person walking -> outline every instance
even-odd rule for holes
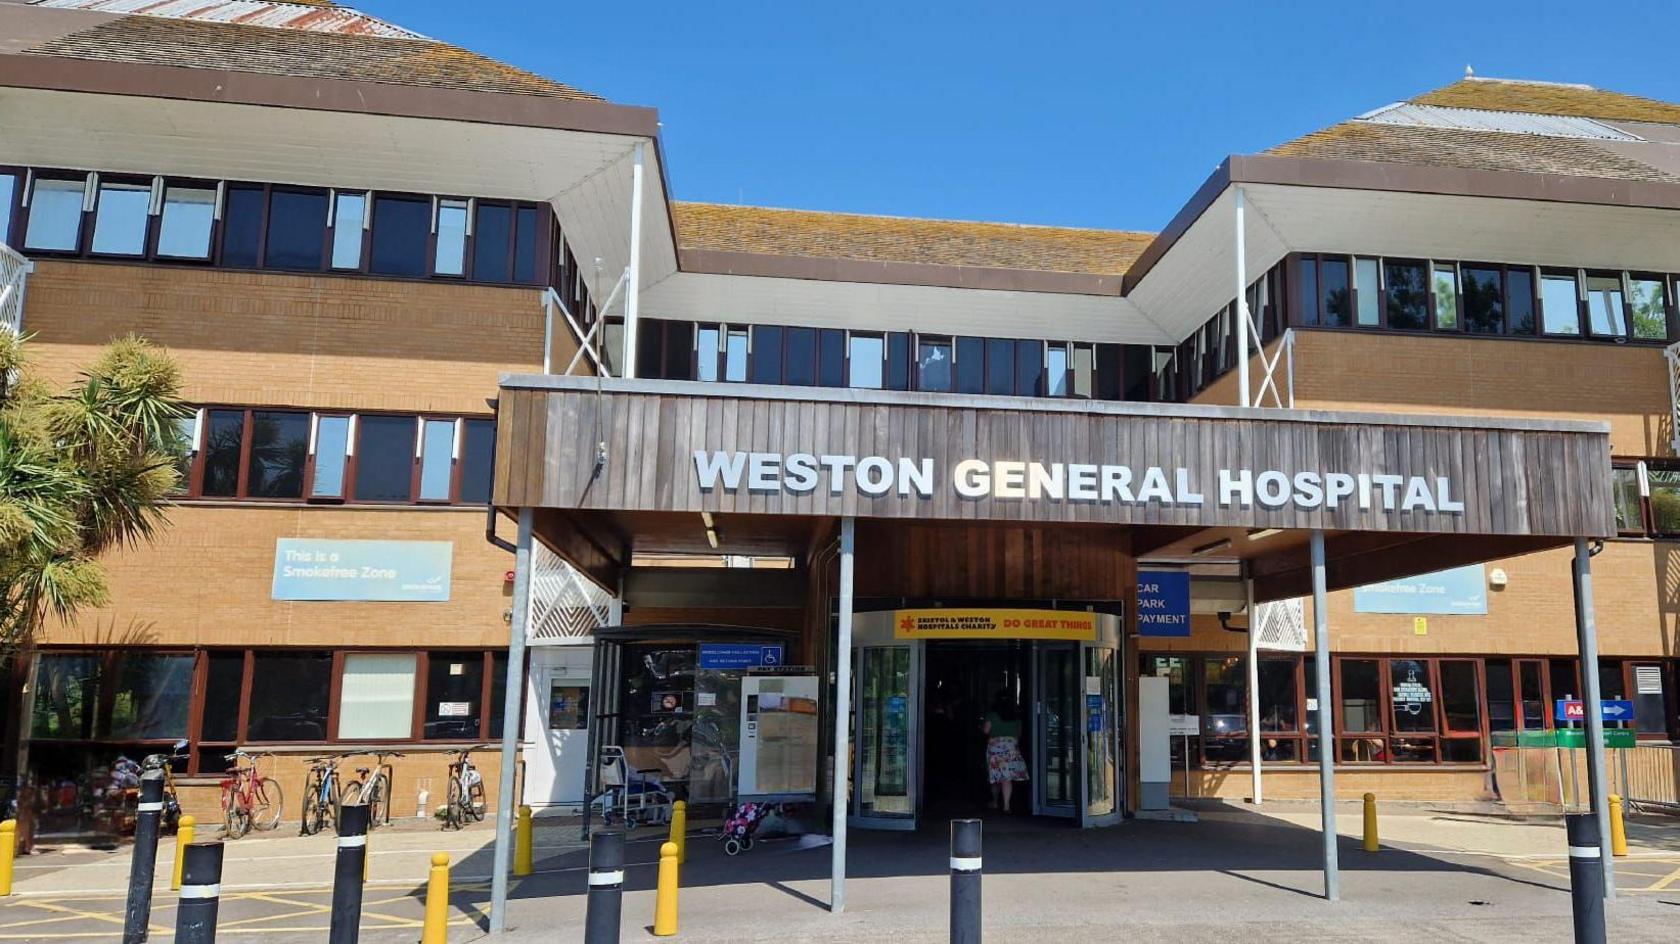
[[[988,778],[992,795],[991,809],[1000,809],[1007,813],[1012,811],[1013,783],[1028,780],[1027,766],[1019,747],[1020,723],[1017,708],[1007,690],[1000,689],[994,696],[992,710],[985,715],[980,728],[987,738],[987,758]]]

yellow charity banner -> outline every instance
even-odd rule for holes
[[[1027,609],[916,609],[894,611],[894,637],[898,639],[1022,639],[1095,640],[1097,636],[1097,614],[1089,612]]]

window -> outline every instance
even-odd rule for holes
[[[1429,295],[1426,285],[1426,269],[1422,263],[1384,261],[1385,302],[1388,327],[1402,330],[1424,330],[1428,325]]]
[[[1464,266],[1462,271],[1463,277],[1463,313],[1466,330],[1472,333],[1487,334],[1503,334],[1505,329],[1502,283],[1502,272],[1499,268]]]
[[[513,281],[524,284],[538,282],[537,255],[538,211],[533,207],[519,207],[515,214],[515,237]]]
[[[1341,732],[1358,733],[1383,731],[1381,679],[1378,662],[1374,660],[1342,660],[1340,664],[1341,686],[1339,723]],[[1337,760],[1341,762],[1365,762],[1382,760],[1386,753],[1382,738],[1338,738]]]
[[[1478,763],[1482,761],[1481,719],[1477,663],[1470,660],[1442,660],[1438,663],[1440,677],[1442,736],[1439,742],[1439,760],[1446,763]]]
[[[1051,344],[1046,347],[1045,382],[1047,395],[1053,397],[1064,397],[1068,395],[1068,346],[1064,344]]]
[[[233,497],[238,495],[244,438],[245,413],[239,410],[210,410],[207,414],[203,447],[203,466],[201,494],[208,497]]]
[[[1262,659],[1258,665],[1259,730],[1261,734],[1261,762],[1296,761],[1302,756],[1298,739],[1278,736],[1299,733],[1300,700],[1297,684],[1297,662],[1293,659]]]
[[[970,337],[958,337],[955,341],[952,364],[956,372],[956,392],[977,394],[986,392],[986,343],[983,339]]]
[[[985,391],[988,394],[1003,395],[1012,395],[1015,391],[1015,342],[1003,339],[985,339],[986,356]]]
[[[450,500],[453,475],[453,458],[456,436],[456,420],[427,418],[422,421],[419,487],[419,500],[445,502]]]
[[[907,332],[889,332],[886,337],[886,388],[894,390],[910,390],[910,359],[911,337]]]
[[[883,370],[885,362],[885,339],[879,335],[853,334],[850,344],[848,386],[855,388],[878,389],[883,387]]]
[[[1629,289],[1628,297],[1631,314],[1633,337],[1640,340],[1667,340],[1668,330],[1665,285],[1662,279],[1644,278],[1630,278],[1628,283]]]
[[[338,270],[359,270],[362,264],[363,244],[366,226],[367,198],[363,193],[338,192],[335,198],[332,244],[331,267]]]
[[[239,739],[238,723],[245,673],[245,651],[212,651],[207,654],[207,674],[200,732],[200,741],[233,743]]]
[[[1072,349],[1073,359],[1073,380],[1072,395],[1077,398],[1090,399],[1094,396],[1095,349],[1090,345],[1074,345]]]
[[[1680,470],[1648,467],[1646,473],[1649,491],[1648,501],[1650,509],[1651,529],[1654,534],[1669,536],[1680,534]]]
[[[1356,258],[1355,263],[1355,294],[1357,301],[1356,322],[1360,327],[1376,327],[1379,323],[1380,300],[1379,261],[1373,258]],[[1256,318],[1262,314],[1256,310]]]
[[[214,188],[167,186],[165,190],[157,244],[157,254],[161,257],[202,260],[210,259],[217,192]]]
[[[1321,324],[1330,327],[1343,327],[1353,324],[1348,260],[1344,257],[1322,257],[1319,266],[1319,277],[1322,295]]]
[[[1437,330],[1452,331],[1459,330],[1457,278],[1456,268],[1450,263],[1434,263],[1431,268],[1435,318],[1434,325]]]
[[[817,383],[816,364],[818,333],[814,328],[792,327],[784,329],[786,348],[785,382],[790,385],[813,386]]]
[[[1250,758],[1246,729],[1247,692],[1245,660],[1241,657],[1203,659],[1205,706],[1201,725],[1204,760],[1211,764],[1226,764],[1244,762]]]
[[[952,342],[948,339],[920,337],[917,341],[917,390],[944,392],[952,390]]]
[[[1512,665],[1509,659],[1490,660],[1486,661],[1487,683],[1487,700],[1490,731],[1497,732],[1515,731],[1517,727],[1516,716],[1516,703]]]
[[[340,739],[407,739],[412,736],[417,656],[412,653],[346,653],[343,660],[336,736]]]
[[[322,269],[327,215],[327,194],[323,191],[299,191],[275,189],[271,192],[264,255],[266,267],[294,271],[317,271]]]
[[[254,268],[259,264],[266,202],[264,189],[259,186],[229,186],[226,191],[222,231],[222,264],[229,267]]]
[[[170,434],[169,450],[176,458],[175,470],[178,477],[176,486],[171,490],[171,494],[179,495],[187,492],[191,486],[191,479],[197,448],[196,435],[199,418],[199,411],[192,411],[189,415],[175,417]]]
[[[748,353],[750,348],[748,329],[728,329],[724,357],[724,381],[729,382],[745,382],[747,375]]]
[[[1612,494],[1618,531],[1622,533],[1644,534],[1645,530],[1639,484],[1639,470],[1635,467],[1617,467],[1612,469]]]
[[[158,654],[138,652],[125,652],[115,656],[119,668],[112,676],[115,682],[114,692],[102,693],[101,700],[110,702],[110,722],[106,736],[118,740],[158,740],[183,738],[188,734],[188,719],[191,706],[195,656],[188,654]]]
[[[749,361],[749,375],[753,383],[779,384],[783,381],[782,362],[782,328],[773,326],[762,326],[753,329],[753,333]]]
[[[468,228],[468,202],[464,200],[438,200],[435,226],[434,275],[461,276],[465,274],[467,232]]]
[[[341,499],[345,496],[346,473],[350,455],[350,434],[353,421],[349,415],[321,415],[316,421],[313,479],[310,492],[310,498]]]
[[[483,281],[508,281],[511,276],[510,268],[512,256],[512,227],[513,209],[508,205],[480,202],[476,205],[473,235],[473,277]]]
[[[16,201],[17,181],[16,175],[8,173],[0,173],[0,243],[11,244],[10,230]]]
[[[822,329],[819,338],[819,352],[818,379],[819,385],[827,387],[838,387],[847,386],[847,332],[841,329]]]
[[[427,273],[427,246],[429,239],[430,200],[424,198],[381,195],[375,197],[369,270],[377,274],[414,277],[424,277]]]
[[[1664,670],[1661,664],[1629,664],[1633,682],[1632,697],[1635,707],[1638,734],[1662,737],[1668,735],[1668,722],[1664,692]]]
[[[463,503],[484,504],[489,502],[493,478],[492,458],[495,434],[495,421],[488,419],[463,419],[460,482],[458,500]]]
[[[250,429],[251,442],[245,496],[255,498],[302,498],[311,418],[309,413],[302,412],[253,411]]]
[[[1319,301],[1317,261],[1315,257],[1304,257],[1299,261],[1296,301],[1299,323],[1306,325],[1315,325],[1319,323],[1318,310]]]
[[[1536,327],[1535,312],[1534,274],[1530,268],[1506,268],[1506,280],[1507,292],[1504,300],[1507,314],[1510,333],[1520,335],[1534,335]]]
[[[1541,308],[1543,332],[1549,335],[1578,336],[1581,332],[1576,278],[1572,275],[1544,274],[1541,279]]]
[[[98,190],[92,244],[92,253],[108,255],[141,256],[145,255],[152,189],[150,183],[131,183],[109,182],[101,180]]]
[[[428,740],[455,739],[476,739],[480,737],[484,712],[484,660],[482,652],[466,653],[430,653],[428,663],[424,722],[421,737]]]
[[[24,246],[26,250],[73,252],[79,249],[86,185],[86,178],[62,179],[36,177],[32,187]]]
[[[1016,394],[1022,396],[1043,396],[1044,343],[1035,341],[1015,341],[1016,361]]]
[[[332,653],[323,651],[260,651],[255,653],[250,692],[246,738],[252,741],[324,741],[328,734],[327,725],[333,663]]]
[[[702,325],[697,328],[695,340],[695,379],[701,382],[717,382],[720,364],[720,329],[714,325]]]
[[[95,736],[94,722],[98,701],[98,688],[103,662],[98,656],[84,653],[41,653],[36,663],[34,708],[31,721],[31,736],[40,739],[89,739]]]
[[[1588,275],[1586,281],[1589,334],[1599,337],[1625,337],[1627,333],[1625,319],[1622,283],[1620,275]]]
[[[416,423],[414,417],[400,416],[363,415],[357,419],[356,472],[354,497],[359,501],[388,502],[409,500],[411,494],[416,432]]]

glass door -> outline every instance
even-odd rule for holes
[[[1084,788],[1081,822],[1082,826],[1102,826],[1118,822],[1121,817],[1120,789],[1122,765],[1118,656],[1116,649],[1098,644],[1084,644],[1083,649]]]
[[[920,646],[915,644],[858,647],[855,651],[856,707],[854,715],[853,825],[866,828],[914,830],[919,792],[919,754]]]
[[[1033,645],[1032,660],[1034,704],[1033,742],[1029,746],[1032,756],[1033,814],[1043,816],[1079,817],[1082,808],[1084,788],[1082,768],[1085,717],[1079,643],[1040,641]]]

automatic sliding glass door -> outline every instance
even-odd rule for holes
[[[1034,702],[1034,722],[1032,751],[1033,814],[1042,816],[1077,817],[1081,812],[1083,785],[1083,716],[1081,692],[1080,644],[1042,641],[1034,644],[1032,659]]]
[[[1082,826],[1109,825],[1118,822],[1122,815],[1119,794],[1120,775],[1122,767],[1118,657],[1117,650],[1098,644],[1084,644],[1083,649],[1084,673],[1084,788]]]
[[[855,650],[856,706],[854,717],[853,824],[862,827],[914,830],[919,794],[919,710],[921,674],[919,643],[894,645],[860,646]]]

